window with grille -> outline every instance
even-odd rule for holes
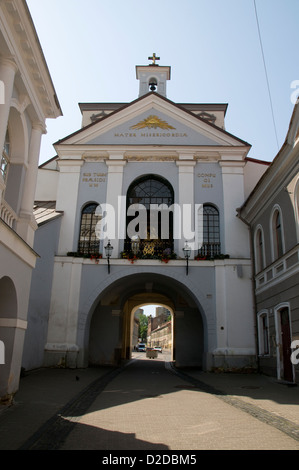
[[[219,214],[218,210],[214,205],[204,204],[203,209],[203,242],[202,246],[198,252],[199,256],[209,257],[213,257],[221,254],[220,231]]]
[[[84,255],[94,255],[99,253],[100,247],[100,243],[98,230],[100,230],[100,225],[101,217],[100,206],[95,203],[90,203],[85,206],[82,211],[81,216],[80,231],[78,247],[78,253]]]
[[[174,202],[174,195],[173,188],[165,179],[155,175],[148,175],[134,182],[129,188],[127,194],[127,209],[135,204],[143,205],[147,211],[147,231],[146,236],[141,239],[140,248],[145,254],[157,255],[167,249],[173,251],[173,214],[171,210],[165,210],[166,217],[169,217],[167,224],[167,239],[162,232],[161,213],[157,213],[158,216],[157,231],[153,230],[154,227],[151,227],[151,209],[154,205],[161,206],[162,204],[168,207],[172,206]],[[125,245],[125,251],[130,251],[130,245],[131,241],[128,235]],[[136,215],[129,215],[127,218],[127,227],[133,221]],[[155,237],[152,236],[155,231]]]
[[[269,326],[268,311],[263,311],[265,312],[261,312],[258,316],[258,326],[259,348],[259,354],[262,355],[269,355],[270,350],[269,343]]]

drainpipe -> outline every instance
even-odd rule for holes
[[[250,251],[252,263],[252,293],[253,297],[254,313],[254,322],[255,336],[256,352],[257,350],[256,359],[258,371],[259,373],[260,371],[260,363],[258,351],[258,339],[257,318],[257,306],[255,292],[255,279],[256,271],[255,273],[254,252],[254,248],[250,224],[241,216],[241,208],[237,208],[237,215],[243,223],[247,226],[249,230],[250,240]]]

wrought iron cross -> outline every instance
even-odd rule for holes
[[[150,65],[156,65],[155,62],[156,60],[160,60],[160,57],[156,57],[156,55],[154,52],[152,57],[148,57],[148,60],[152,60],[154,62]]]

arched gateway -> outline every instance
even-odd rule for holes
[[[247,226],[236,216],[236,209],[242,205],[245,193],[256,186],[251,171],[245,171],[249,162],[245,159],[251,146],[224,130],[226,105],[193,103],[178,105],[166,98],[166,81],[170,79],[170,66],[137,66],[137,77],[140,82],[140,97],[124,106],[120,103],[84,103],[80,105],[82,113],[82,129],[56,142],[57,158],[42,165],[36,198],[44,209],[44,201],[56,201],[55,207],[35,235],[36,245],[46,251],[40,263],[38,281],[32,284],[34,304],[30,310],[31,317],[43,310],[46,324],[44,366],[86,367],[90,364],[114,364],[130,358],[133,308],[144,303],[161,303],[173,311],[174,329],[174,359],[177,366],[194,366],[209,370],[216,368],[242,368],[256,364],[250,248]],[[54,272],[49,283],[39,282],[50,269]],[[157,90],[148,92],[148,83],[157,78]],[[23,357],[29,357],[31,347],[29,343]],[[36,329],[34,337],[40,337],[40,329]],[[45,305],[45,299],[49,299],[48,311]],[[54,175],[56,184],[50,184]]]
[[[188,366],[205,367],[205,354],[208,348],[207,322],[203,307],[198,298],[200,294],[194,285],[188,287],[179,279],[175,279],[171,276],[166,276],[153,271],[141,273],[131,267],[130,272],[117,279],[110,279],[109,285],[99,287],[98,295],[96,295],[85,319],[82,311],[81,324],[82,328],[84,323],[84,334],[77,339],[80,346],[79,361],[86,366],[91,365],[116,364],[121,360],[130,360],[132,349],[132,315],[137,306],[147,303],[160,303],[169,308],[173,313],[174,328],[173,349],[173,358],[177,366]],[[85,304],[86,308],[91,299]]]

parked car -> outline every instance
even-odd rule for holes
[[[137,351],[140,352],[144,352],[146,351],[146,347],[145,343],[139,343],[137,346]]]
[[[154,347],[154,350],[158,351],[158,352],[162,353],[162,348],[163,347],[158,346]]]

